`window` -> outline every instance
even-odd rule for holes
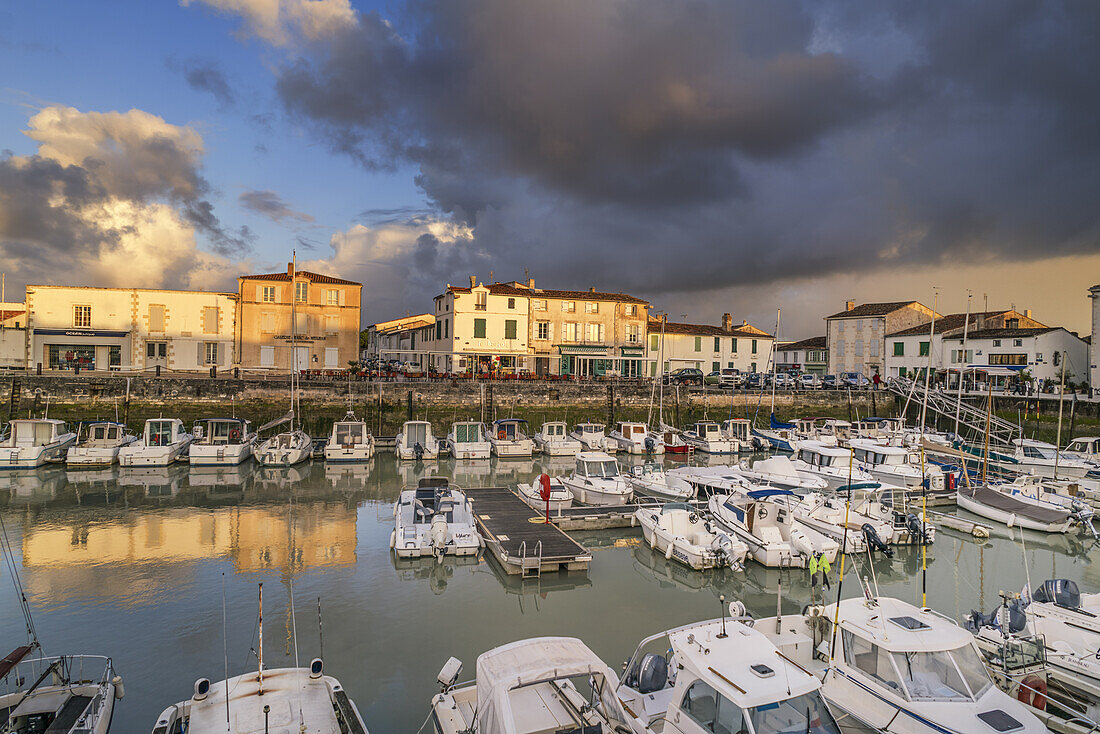
[[[701,352],[701,337],[694,337],[694,352]]]
[[[260,367],[274,367],[275,363],[275,346],[260,346]]]
[[[475,293],[475,310],[479,310],[483,311],[486,310],[487,304],[487,293],[484,291],[480,291]]]
[[[261,332],[264,333],[273,333],[275,329],[275,314],[271,312],[266,312],[261,314],[260,324]]]
[[[625,339],[628,344],[637,344],[640,339],[640,325],[636,324],[627,324],[625,328]]]
[[[539,311],[547,311],[547,301],[544,299],[532,299],[531,303],[532,307],[532,310]]]
[[[275,286],[262,286],[262,302],[273,303],[276,301],[276,290]]]
[[[720,338],[715,336],[713,341],[714,343],[713,351],[717,353],[718,352],[720,352]]]
[[[843,646],[845,658],[848,664],[857,669],[883,687],[895,693],[904,697],[904,692],[898,674],[895,669],[889,653],[876,644],[854,634],[848,630],[843,630]]]
[[[731,338],[731,352],[736,355],[737,349],[737,338]]]
[[[893,356],[904,356],[905,351],[904,348],[904,342],[893,342]]]
[[[517,320],[513,319],[509,319],[505,321],[505,340],[515,340],[517,337]]]
[[[563,329],[562,338],[564,342],[577,342],[577,322],[567,322],[563,324]]]
[[[209,334],[215,334],[219,333],[219,307],[204,307],[203,314],[203,332]]]
[[[586,341],[597,343],[602,343],[604,335],[604,324],[588,323],[585,326],[585,337]]]
[[[338,367],[338,348],[332,347],[326,347],[324,353],[324,367],[327,369],[332,369]]]
[[[879,357],[879,340],[874,337],[870,343],[870,356],[875,358]]]
[[[575,312],[576,308],[575,301],[562,301],[561,306],[561,311],[571,313]]]
[[[748,730],[742,709],[701,680],[696,680],[685,694],[680,708],[687,716],[708,732],[743,732]],[[810,727],[797,722],[804,721],[806,707],[815,712],[826,710],[819,697],[816,704],[803,703],[802,698],[809,698],[809,694],[784,703],[794,705],[793,711],[772,711],[779,707],[774,704],[759,707],[751,711],[766,711],[775,721],[765,720],[763,713],[758,724],[754,722],[753,730],[764,734],[777,731],[801,731]],[[835,724],[833,728],[824,727],[819,734],[836,734]],[[790,726],[791,714],[796,717],[794,726]],[[816,722],[819,716],[815,713],[813,717]],[[825,723],[822,716],[821,723]]]
[[[295,283],[295,302],[308,302],[308,289],[309,285],[308,282],[301,281]]]
[[[989,365],[994,366],[1021,366],[1027,364],[1027,354],[989,354]]]
[[[712,364],[711,371],[712,371],[716,372],[720,370],[720,362],[716,361],[715,360]]]
[[[218,342],[206,342],[204,345],[204,349],[205,359],[204,364],[209,366],[218,364]]]
[[[326,293],[326,304],[331,306],[339,305],[339,291],[336,289],[328,289]]]
[[[442,323],[444,323],[440,321],[435,324],[435,339],[439,341],[442,337]]]
[[[327,315],[325,320],[326,326],[325,330],[327,334],[337,334],[339,331],[339,316],[335,315]]]
[[[585,313],[598,313],[598,302],[585,302]]]
[[[508,298],[507,301],[507,308],[511,310],[515,310],[515,298]]]
[[[930,355],[930,342],[923,341],[919,343],[919,356],[925,357]]]
[[[1037,362],[1041,362],[1043,358],[1043,357],[1042,353],[1036,353],[1035,358]]]
[[[1013,346],[1016,347],[1021,347],[1022,345],[1022,339],[1014,339],[1013,342]]]
[[[167,356],[167,342],[146,342],[146,355],[147,359],[165,359]]]
[[[649,347],[650,351],[659,351],[659,335],[655,334],[651,334],[649,338]]]
[[[482,318],[474,318],[474,338],[486,338],[486,319]]]
[[[751,352],[754,356],[758,351],[758,342],[755,338],[751,342]]]
[[[625,304],[624,307],[624,315],[629,316],[635,316],[637,313],[637,306],[634,304]]]
[[[864,320],[862,319],[857,319],[856,322],[856,330],[858,331],[862,331],[864,327]]]
[[[449,321],[444,319],[443,326],[443,338],[445,339],[449,338]]]
[[[838,357],[843,358],[845,355],[845,348],[846,343],[842,340],[837,342],[837,353]]]
[[[91,328],[91,305],[75,305],[73,315],[73,326],[76,328]]]
[[[163,332],[165,329],[165,305],[151,304],[148,308],[148,327],[150,332]]]
[[[536,322],[536,339],[541,340],[549,340],[549,333],[550,323],[547,321]]]
[[[857,357],[863,357],[864,348],[864,343],[861,338],[854,342],[854,355]]]
[[[993,341],[993,347],[1000,347],[1001,345],[1001,340],[997,339],[996,339],[994,340]]]

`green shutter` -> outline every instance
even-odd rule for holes
[[[929,342],[920,342],[919,352],[919,356],[929,356]]]
[[[715,336],[714,341],[714,351],[716,352],[720,352],[720,338]]]
[[[904,342],[894,342],[894,356],[904,356]]]
[[[650,334],[650,351],[656,351],[659,349],[658,336],[657,334]]]
[[[517,338],[517,320],[505,320],[505,339],[509,340],[513,340]]]
[[[479,319],[474,319],[474,338],[486,338],[486,320],[478,318]]]
[[[732,338],[731,341],[731,352],[736,354],[737,350],[737,338]]]
[[[758,340],[754,339],[751,342],[751,350],[753,354],[757,354],[758,346],[757,341]]]
[[[701,351],[701,337],[695,337],[694,342],[694,351],[699,352]]]
[[[712,362],[712,371],[719,371],[720,369],[720,363],[716,361],[717,362]]]

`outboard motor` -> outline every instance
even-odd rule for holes
[[[908,513],[905,517],[905,527],[909,534],[911,539],[918,539],[921,544],[926,545],[930,543],[924,527],[919,517],[913,513]]]
[[[1043,603],[1052,603],[1057,605],[1074,609],[1080,608],[1080,592],[1076,583],[1068,579],[1048,579],[1032,593],[1032,601]]]
[[[976,636],[983,627],[998,627],[997,612],[992,612],[987,615],[978,610],[971,610],[964,619],[966,629]]]
[[[1100,535],[1097,531],[1092,522],[1094,512],[1092,508],[1080,502],[1074,500],[1071,505],[1072,509],[1072,516],[1085,528],[1090,532],[1095,540],[1100,540]]]
[[[646,436],[644,443],[645,449],[647,453],[651,453],[655,450],[656,444],[652,436]]]
[[[441,514],[436,514],[432,519],[430,533],[432,548],[436,557],[441,559],[445,555],[448,533],[448,523],[446,517]]]
[[[415,459],[419,461],[423,460],[424,454],[424,448],[420,442],[415,443],[413,448]]]
[[[866,546],[872,550],[876,550],[884,554],[889,558],[893,558],[894,554],[893,550],[882,540],[870,523],[864,523],[861,527],[862,534],[865,540]]]

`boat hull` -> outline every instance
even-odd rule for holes
[[[253,447],[251,442],[247,443],[219,446],[192,444],[189,453],[189,464],[194,467],[215,466],[234,466],[243,463],[253,455]]]
[[[76,443],[76,437],[73,433],[71,437],[45,446],[31,446],[8,448],[0,448],[0,470],[7,469],[32,469],[50,463],[60,463],[64,461],[68,450]]]
[[[136,444],[119,450],[118,458],[120,466],[127,466],[162,467],[187,458],[192,439],[163,446],[148,447],[143,444]]]

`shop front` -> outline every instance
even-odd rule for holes
[[[645,356],[645,347],[641,346],[625,346],[620,348],[620,353],[621,360],[620,373],[623,378],[636,378],[641,377],[644,373],[644,369],[643,364]]]
[[[609,351],[606,347],[593,345],[558,345],[561,362],[561,375],[583,378],[602,377],[614,370],[614,360],[609,356]]]
[[[46,368],[60,370],[107,370],[128,367],[130,362],[130,331],[118,331],[63,329],[35,329],[33,333],[35,361]]]

